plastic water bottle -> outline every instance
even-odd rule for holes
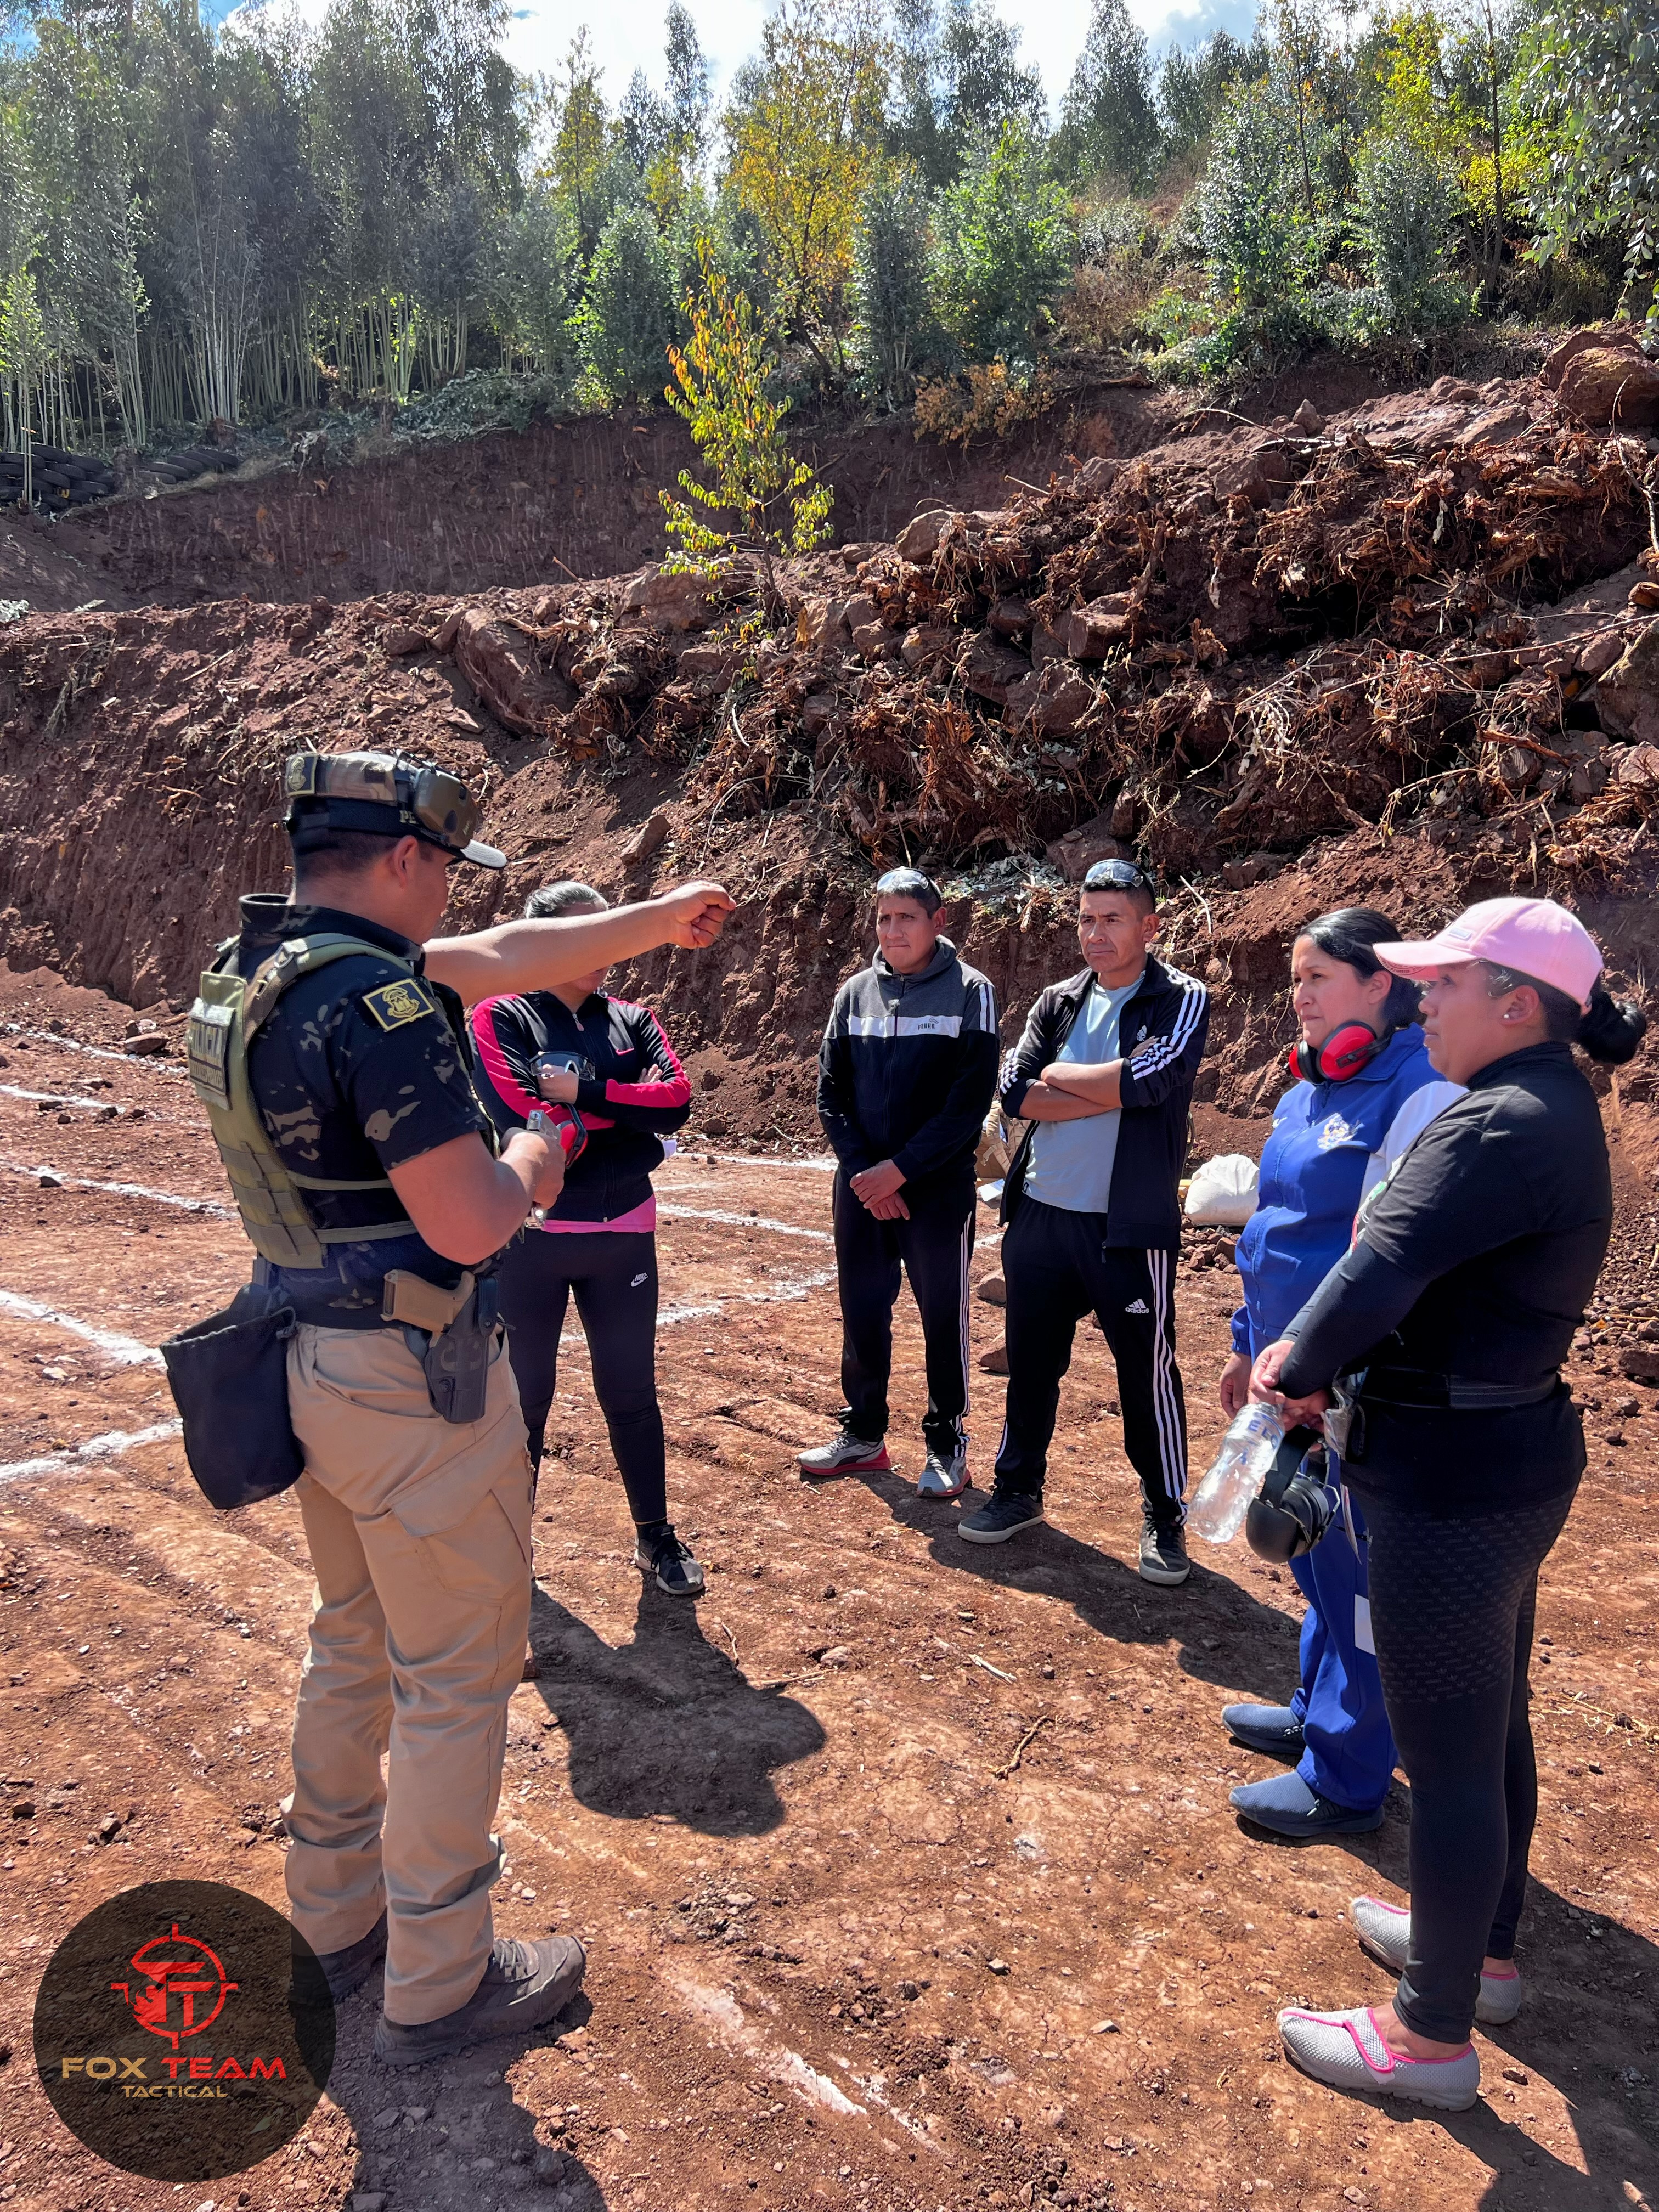
[[[1219,1545],[1231,1540],[1243,1524],[1250,1502],[1258,1493],[1284,1436],[1284,1425],[1279,1411],[1269,1404],[1248,1403],[1234,1419],[1214,1461],[1197,1490],[1188,1516],[1188,1526],[1208,1541]]]

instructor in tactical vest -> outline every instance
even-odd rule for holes
[[[471,1085],[464,1002],[556,985],[666,943],[700,947],[716,937],[732,903],[717,885],[699,882],[637,906],[434,940],[457,860],[501,869],[505,856],[477,841],[480,804],[453,775],[398,755],[301,753],[286,769],[294,895],[245,897],[240,933],[205,977],[189,1032],[192,1082],[206,1106],[264,1285],[299,1322],[287,1351],[289,1410],[306,1469],[295,1487],[319,1586],[294,1730],[286,1875],[293,1916],[340,1997],[386,1960],[376,2054],[392,2066],[412,2065],[547,2021],[575,1994],[586,1966],[581,1946],[564,1936],[528,1943],[494,1936],[489,1893],[502,1865],[495,1814],[511,1692],[520,1677],[532,1592],[531,1485],[524,1423],[496,1317],[493,1261],[563,1179],[557,1139],[528,1130],[514,1133],[495,1157]]]

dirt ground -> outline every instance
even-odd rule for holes
[[[346,2004],[331,2094],[290,2151],[226,2181],[185,2191],[114,2175],[66,2136],[33,2079],[29,2013],[43,1962],[75,1920],[118,1888],[179,1874],[233,1881],[283,1905],[279,1804],[310,1584],[291,1500],[216,1518],[188,1478],[153,1345],[244,1279],[246,1254],[175,1057],[129,1059],[127,1008],[47,976],[0,975],[0,2195],[15,2212],[155,2212],[174,2205],[435,2212],[543,2203],[552,2212],[837,2206],[923,2212],[1047,2203],[1114,2211],[1593,2212],[1654,2204],[1659,2184],[1653,1622],[1659,1553],[1646,1519],[1659,1402],[1589,1349],[1578,1373],[1594,1444],[1582,1498],[1544,1576],[1534,1686],[1543,1796],[1522,1957],[1529,2002],[1514,2028],[1481,2036],[1482,2102],[1449,2119],[1334,2096],[1282,2063],[1273,2022],[1281,2002],[1382,2001],[1389,1978],[1358,1951],[1344,1915],[1356,1893],[1403,1893],[1407,1794],[1397,1785],[1378,1835],[1296,1850],[1247,1835],[1226,1805],[1230,1784],[1268,1771],[1217,1725],[1230,1697],[1281,1698],[1295,1677],[1297,1593],[1238,1546],[1201,1553],[1184,1589],[1152,1589],[1132,1571],[1138,1520],[1104,1347],[1085,1333],[1066,1389],[1045,1530],[1021,1547],[975,1552],[953,1536],[954,1507],[918,1504],[920,1335],[901,1307],[892,1477],[805,1488],[791,1460],[838,1405],[826,1170],[804,1146],[751,1156],[695,1134],[660,1175],[665,1294],[660,1361],[673,1510],[712,1572],[697,1607],[643,1594],[580,1345],[571,1346],[537,1511],[536,1679],[514,1694],[501,1821],[511,1856],[497,1922],[508,1933],[576,1932],[590,1948],[588,1992],[552,2032],[395,2076],[368,2056],[378,1977]],[[1212,1236],[1195,1237],[1180,1276],[1180,1338],[1200,1467],[1221,1426],[1212,1393],[1235,1282]],[[977,1377],[972,1465],[983,1479],[999,1424],[1000,1383]],[[1604,1289],[1621,1312],[1654,1308],[1629,1249]],[[975,1303],[975,1350],[994,1340],[999,1314]],[[986,1214],[975,1274],[995,1259]]]

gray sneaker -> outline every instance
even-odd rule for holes
[[[965,1449],[959,1449],[951,1455],[930,1449],[917,1485],[918,1496],[925,1498],[948,1499],[958,1497],[968,1488],[969,1480]]]
[[[1480,2081],[1480,2058],[1472,2045],[1447,2059],[1421,2060],[1397,2055],[1386,2045],[1370,2008],[1322,2014],[1295,2007],[1280,2011],[1277,2021],[1287,2053],[1303,2071],[1334,2087],[1397,2098],[1445,2111],[1466,2111],[1476,2103]]]
[[[844,1428],[828,1443],[798,1453],[797,1462],[803,1480],[822,1480],[842,1474],[890,1471],[891,1463],[884,1440],[862,1439]]]
[[[498,2037],[529,2033],[553,2019],[576,1996],[585,1973],[586,1956],[581,1945],[570,1936],[550,1936],[532,1943],[497,1936],[482,1979],[473,1996],[458,2009],[433,2021],[408,2026],[392,2021],[382,2013],[374,2027],[374,2049],[380,2062],[394,2068],[410,2067],[453,2056],[471,2044]]]
[[[1351,1899],[1350,1919],[1363,1948],[1395,1973],[1404,1972],[1410,1941],[1410,1911],[1366,1895]],[[1501,1977],[1481,1972],[1475,2009],[1476,2021],[1486,2025],[1507,2025],[1518,2016],[1524,2001],[1523,1984],[1518,1972]]]

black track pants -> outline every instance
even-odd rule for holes
[[[1002,1256],[1006,1290],[1006,1342],[1009,1367],[1005,1430],[994,1470],[998,1484],[1013,1491],[1040,1495],[1058,1408],[1060,1386],[1071,1362],[1076,1323],[1090,1311],[1097,1315],[1116,1364],[1125,1451],[1139,1474],[1147,1509],[1164,1526],[1182,1522],[1187,1468],[1187,1441],[1182,1383],[1175,1358],[1174,1252],[1107,1245],[1103,1215],[1067,1212],[1026,1197],[1003,1237]]]
[[[880,1440],[888,1430],[893,1310],[900,1289],[902,1265],[917,1302],[924,1334],[928,1406],[921,1427],[928,1449],[951,1456],[963,1447],[968,1403],[968,1261],[973,1237],[975,1188],[970,1170],[941,1188],[905,1186],[902,1194],[911,1208],[909,1219],[876,1221],[852,1193],[841,1171],[834,1178],[833,1217],[843,1332],[842,1376],[844,1424],[862,1439]]]
[[[1540,1504],[1455,1519],[1435,1518],[1365,1494],[1372,1626],[1387,1714],[1412,1791],[1410,1840],[1411,1943],[1395,2003],[1409,2027],[1434,2039],[1461,2044],[1470,2034],[1483,1955],[1512,1957],[1537,1804],[1536,1768],[1528,1710],[1528,1665],[1534,1630],[1538,1570],[1565,1522],[1572,1494]]]
[[[501,1311],[508,1328],[510,1354],[526,1420],[532,1462],[539,1468],[556,1383],[558,1343],[573,1290],[589,1351],[594,1388],[636,1524],[666,1519],[664,1427],[656,1394],[654,1360],[659,1280],[653,1233],[548,1233],[532,1229],[510,1249],[501,1270]]]

